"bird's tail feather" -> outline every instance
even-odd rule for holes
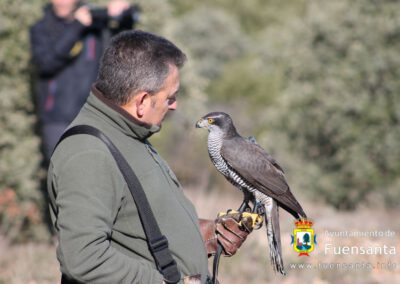
[[[270,258],[272,266],[275,272],[278,272],[284,275],[286,275],[283,262],[282,255],[282,251],[280,234],[279,215],[279,208],[276,202],[272,200],[273,203],[272,210],[269,210],[270,214],[266,214],[266,226],[270,252]]]

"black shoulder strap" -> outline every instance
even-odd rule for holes
[[[146,197],[144,190],[135,174],[124,157],[108,137],[98,129],[87,125],[78,125],[69,129],[62,135],[56,147],[61,141],[70,136],[80,134],[86,134],[94,136],[98,138],[106,144],[114,158],[121,172],[125,179],[137,207],[142,225],[147,238],[149,249],[154,257],[157,268],[163,276],[165,281],[168,283],[176,283],[180,281],[180,273],[177,267],[176,261],[173,258],[169,250],[167,238],[162,234]]]

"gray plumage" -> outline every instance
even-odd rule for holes
[[[254,137],[244,138],[238,134],[231,118],[228,114],[221,112],[213,112],[206,115],[197,122],[196,127],[207,128],[209,132],[208,141],[208,151],[211,159],[216,168],[225,176],[230,183],[242,190],[245,196],[245,203],[251,201],[255,204],[262,204],[265,209],[265,218],[270,250],[270,257],[274,270],[279,272],[285,274],[282,257],[279,222],[279,207],[283,208],[290,213],[296,218],[306,218],[306,214],[290,190],[289,186],[285,178],[283,170],[273,157],[268,154],[262,147],[257,144]]]

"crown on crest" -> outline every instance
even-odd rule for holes
[[[302,220],[295,221],[295,224],[296,228],[311,228],[313,224],[313,222],[309,220],[304,219],[300,219]]]

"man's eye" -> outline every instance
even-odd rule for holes
[[[176,102],[176,98],[168,98],[167,101],[168,105],[170,105]]]

